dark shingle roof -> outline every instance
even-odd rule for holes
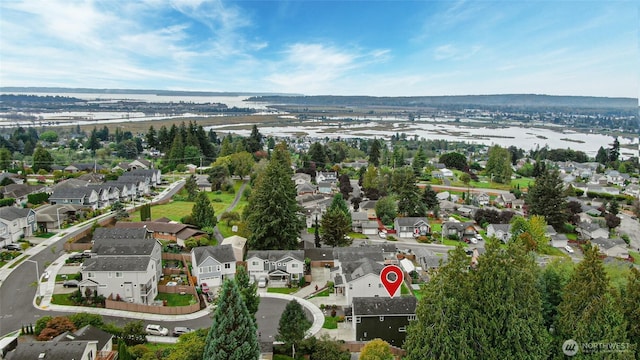
[[[347,282],[349,282],[353,280],[369,274],[379,275],[384,267],[385,266],[373,260],[368,258],[364,258],[357,262],[351,262],[342,264],[343,273]]]
[[[413,226],[421,222],[422,222],[428,225],[429,223],[427,218],[425,217],[398,217],[394,220],[398,223],[398,226],[404,227],[408,227]]]
[[[97,228],[94,233],[93,240],[94,244],[92,250],[99,255],[134,255],[139,256],[151,254],[154,248],[157,243],[154,239],[150,237],[146,229],[127,229],[105,228]]]
[[[110,256],[108,257],[103,257],[97,256],[92,258],[85,260],[83,264],[83,271],[121,271],[125,272],[130,271],[135,271],[142,272],[146,271],[151,258],[147,256],[137,256],[115,257]]]
[[[11,206],[7,206],[5,207],[1,207],[0,210],[0,218],[3,219],[11,221],[18,219],[27,217],[31,209],[19,208]]]
[[[389,298],[381,297],[353,297],[353,316],[380,316],[403,315],[412,315],[416,313],[416,309],[417,301],[415,297],[411,296],[406,296],[402,297]]]
[[[334,260],[334,253],[333,248],[310,248],[304,250],[305,257],[313,261],[323,261]]]
[[[40,354],[45,354],[43,359],[48,360],[58,360],[81,359],[88,344],[88,341],[51,342],[44,341],[42,342],[28,342],[20,343],[16,349],[6,354],[6,359],[9,360],[36,359],[40,359]]]
[[[218,246],[210,246],[196,247],[191,251],[194,253],[196,262],[197,264],[201,264],[207,257],[211,257],[221,263],[234,262],[236,261],[234,254],[232,245],[220,245]]]
[[[66,187],[60,188],[55,189],[49,199],[81,199],[90,196],[93,191],[97,193],[96,189],[87,187],[80,187],[76,188],[72,187]]]
[[[251,257],[255,256],[261,259],[266,259],[270,261],[277,261],[285,257],[290,256],[300,261],[304,261],[304,250],[267,250],[263,251],[249,251],[247,254],[247,259],[251,258]]]
[[[98,328],[90,325],[86,325],[72,333],[68,333],[59,341],[81,341],[98,340],[98,351],[103,348],[107,343],[113,339],[114,335],[113,335]]]
[[[356,262],[365,258],[380,262],[384,261],[384,255],[383,257],[384,249],[380,246],[369,246],[365,247],[354,247],[334,248],[334,257],[339,260],[341,264]]]

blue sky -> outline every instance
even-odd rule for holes
[[[0,4],[0,86],[44,86],[300,93],[305,94],[396,96],[529,93],[541,94],[639,97],[640,60],[639,47],[640,7],[636,1],[323,1],[255,1],[157,0],[141,1],[113,0],[91,1],[57,0],[28,1],[2,0]]]

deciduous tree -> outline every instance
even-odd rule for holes
[[[362,349],[358,360],[394,360],[395,358],[391,352],[389,344],[385,341],[381,339],[377,338],[366,343]]]
[[[389,197],[384,197],[378,200],[375,207],[377,217],[385,224],[391,224],[397,215],[397,206],[395,201],[393,197],[387,196]]]
[[[53,157],[48,150],[42,147],[38,146],[35,150],[33,157],[33,164],[32,168],[35,174],[41,169],[43,169],[48,172],[51,171],[51,167],[54,163]]]
[[[491,180],[500,183],[510,183],[512,171],[511,164],[511,153],[506,149],[498,145],[493,145],[488,152],[488,158],[485,170],[485,174],[491,177]]]

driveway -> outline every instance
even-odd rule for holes
[[[630,240],[630,247],[632,251],[636,251],[640,252],[640,222],[631,218],[631,216],[621,213],[620,215],[621,221],[620,225],[618,229],[619,233],[628,235]]]

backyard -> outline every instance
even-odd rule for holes
[[[185,294],[173,293],[175,294],[167,293],[159,293],[155,299],[157,301],[166,301],[166,306],[186,306],[197,303],[194,296],[190,294]]]

